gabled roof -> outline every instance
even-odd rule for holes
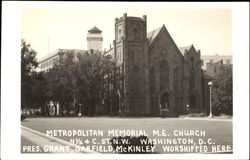
[[[193,46],[193,44],[185,47],[181,47],[179,48],[182,54],[184,55],[186,49],[188,52],[189,52]]]
[[[149,44],[150,46],[160,32],[162,28],[161,26],[160,28],[158,28],[148,33],[147,34],[147,38],[149,42]]]
[[[90,33],[101,33],[102,31],[95,26],[89,30],[87,31]]]
[[[174,41],[166,28],[164,24],[163,25],[163,26],[152,31],[147,34],[147,38],[149,43],[149,46],[153,46],[154,41],[159,38],[156,37],[160,37],[163,33],[164,34],[168,36],[168,38],[172,44],[173,44],[180,56],[182,56],[182,54]]]

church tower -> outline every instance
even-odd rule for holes
[[[101,52],[102,50],[102,46],[103,40],[102,35],[102,31],[100,30],[95,26],[93,28],[88,31],[87,40],[87,49],[88,51],[92,50]]]
[[[124,12],[123,17],[115,19],[115,31],[114,52],[114,56],[118,63],[121,73],[122,80],[120,89],[123,101],[125,114],[132,115],[136,115],[140,114],[142,115],[149,114],[149,110],[148,93],[149,80],[148,71],[148,57],[147,32],[146,28],[147,22],[145,14],[143,18],[135,17],[129,17]]]

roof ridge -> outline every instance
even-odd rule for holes
[[[147,38],[149,42],[149,43],[153,43],[154,39],[157,37],[161,30],[162,30],[163,26],[158,28],[157,28],[147,33]]]
[[[152,31],[152,36],[150,38],[150,42],[154,34],[156,29]]]

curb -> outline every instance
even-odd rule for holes
[[[233,119],[224,119],[212,118],[204,117],[200,118],[196,117],[182,117],[185,119],[196,120],[200,120],[213,121],[233,121]]]
[[[70,148],[75,149],[77,147],[81,147],[81,146],[74,144],[71,143],[55,137],[49,136],[43,133],[32,129],[27,127],[25,127],[21,125],[21,128],[33,133],[43,137],[47,139],[49,139],[55,141],[55,142],[66,146],[70,146]],[[85,151],[78,152],[76,153],[80,153],[95,154],[101,154],[98,152],[87,150]]]

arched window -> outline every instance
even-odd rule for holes
[[[194,57],[191,57],[191,64],[190,77],[190,89],[193,89],[195,86],[195,71],[194,66],[195,68],[194,62],[195,64],[194,59]]]
[[[168,86],[169,84],[169,75],[168,77],[169,73],[169,68],[167,63],[165,60],[161,62],[160,67],[160,84],[161,88],[164,87]]]
[[[130,63],[133,67],[134,63],[134,50],[131,50],[129,54]]]
[[[193,69],[194,66],[194,57],[190,57],[192,58],[190,59],[191,61],[191,65]]]
[[[155,91],[155,71],[154,67],[151,67],[150,72],[150,87],[151,93],[154,93]]]
[[[116,38],[121,39],[122,35],[122,33],[121,28],[118,28],[118,37]]]
[[[178,76],[179,72],[178,74],[179,71],[177,66],[175,69],[174,67],[174,93],[177,97],[178,93]]]
[[[174,105],[176,110],[178,110],[179,104],[179,100],[178,96],[179,90],[178,92],[179,88],[179,76],[178,78],[179,73],[179,69],[180,68],[176,67],[174,69],[174,97],[175,95],[174,101]]]
[[[140,54],[139,56],[140,52],[140,49],[138,48],[134,48],[133,53],[133,63],[134,67],[137,66],[139,66],[140,60]]]
[[[138,90],[140,85],[140,82],[138,78],[139,78],[138,75],[139,74],[138,71],[139,71],[138,66],[134,66],[133,69],[133,75],[132,73],[133,77],[132,76],[133,81],[132,79],[134,85],[132,86],[134,86],[132,90],[135,92],[136,92],[140,91]]]
[[[117,57],[116,57],[119,62],[120,60],[120,53],[121,52],[117,51]]]
[[[137,40],[138,38],[138,29],[136,28],[133,29],[134,39]]]
[[[192,90],[195,86],[195,70],[192,68],[190,72],[191,72],[190,75],[191,79],[190,77],[190,87]]]

